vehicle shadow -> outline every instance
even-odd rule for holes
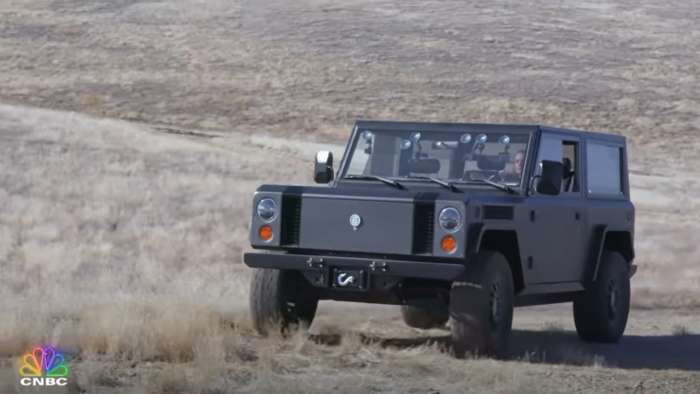
[[[631,335],[624,336],[617,344],[591,343],[580,340],[574,331],[539,331],[513,330],[507,360],[524,360],[535,363],[579,365],[601,365],[629,369],[676,369],[692,371],[700,371],[700,335],[649,336]],[[423,346],[434,346],[448,353],[451,348],[451,340],[449,336],[430,336],[406,338],[396,338],[371,336],[358,333],[363,343],[402,349]],[[333,346],[342,342],[342,334],[332,335],[311,335],[309,339],[322,344]]]
[[[509,353],[509,358],[520,359],[527,359],[533,362],[587,365],[598,363],[607,366],[629,369],[677,369],[693,371],[700,371],[700,335],[664,335],[656,336],[626,335],[617,344],[597,343],[585,342],[579,339],[576,333],[571,331],[536,331],[514,330],[512,334]]]

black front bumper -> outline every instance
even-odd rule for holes
[[[401,279],[414,278],[452,281],[462,275],[466,267],[460,263],[447,263],[425,262],[338,256],[326,256],[291,254],[259,253],[246,253],[243,258],[246,265],[253,268],[268,268],[301,271],[313,286],[330,288],[336,287],[333,278],[334,272],[343,271],[362,272],[364,276],[365,286],[355,290],[381,289]]]

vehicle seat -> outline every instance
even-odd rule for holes
[[[574,188],[575,174],[572,163],[570,158],[563,158],[562,162],[564,167],[563,172],[563,181],[562,190],[565,192],[572,192]]]

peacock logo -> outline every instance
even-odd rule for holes
[[[49,346],[38,346],[22,356],[20,360],[20,366],[19,370],[20,380],[20,384],[24,386],[66,386],[69,373],[69,369],[66,363],[65,357],[53,347]]]

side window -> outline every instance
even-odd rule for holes
[[[555,161],[562,161],[562,138],[555,135],[548,134],[544,134],[540,142],[539,150],[537,158],[535,173],[540,176],[541,172],[541,168],[539,164],[544,160]]]
[[[548,134],[544,135],[540,143],[540,150],[538,154],[537,165],[534,173],[541,174],[541,168],[538,164],[544,160],[548,160],[560,162],[564,165],[564,177],[562,181],[561,193],[578,193],[580,190],[579,162],[578,151],[579,143],[576,141],[565,140],[566,137],[562,136]]]
[[[587,185],[589,194],[618,195],[623,195],[622,180],[622,159],[621,148],[617,146],[601,143],[589,141],[587,144]]]

